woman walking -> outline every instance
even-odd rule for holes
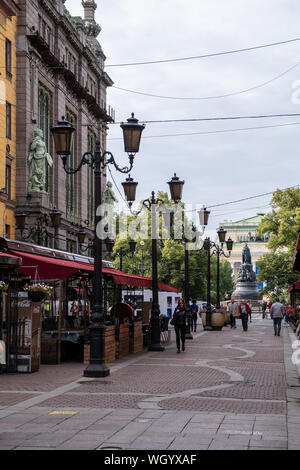
[[[175,309],[173,316],[173,323],[175,327],[176,338],[177,352],[178,353],[180,353],[180,341],[182,346],[182,351],[185,351],[185,343],[186,321],[186,307],[185,303],[183,299],[180,299],[176,308]]]

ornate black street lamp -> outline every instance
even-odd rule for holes
[[[160,344],[160,311],[158,295],[158,274],[157,251],[157,239],[156,237],[157,233],[156,212],[154,208],[159,202],[164,203],[164,201],[158,198],[155,198],[155,194],[154,190],[151,194],[151,198],[144,200],[142,204],[151,214],[152,249],[152,303],[150,323],[150,333],[151,337],[150,344],[148,348],[149,351],[164,351],[165,348]],[[181,181],[176,175],[168,182],[170,189],[171,197],[173,202],[177,203],[181,200],[184,181]],[[142,210],[142,209],[134,214],[137,216]]]
[[[221,245],[215,245],[214,249],[212,253],[216,255],[217,257],[217,299],[216,308],[220,308],[220,257],[222,256],[228,258],[231,256],[232,246],[233,248],[233,241],[229,238],[226,242],[225,238],[227,232],[222,228],[220,228],[217,233],[218,233],[219,241]],[[228,254],[224,253],[223,247],[224,243],[226,243]]]
[[[107,151],[101,152],[100,146],[100,142],[96,140],[96,146],[95,153],[89,152],[85,152],[78,167],[74,169],[68,167],[68,156],[70,155],[72,146],[72,137],[75,130],[71,124],[63,118],[59,121],[57,126],[51,129],[54,138],[56,153],[61,156],[64,170],[67,174],[73,174],[79,171],[83,165],[87,165],[94,170],[95,186],[94,184],[95,202],[94,256],[93,299],[93,304],[91,320],[91,324],[89,328],[90,336],[90,363],[84,371],[84,376],[89,377],[103,377],[108,376],[110,372],[105,363],[105,334],[102,275],[102,240],[98,238],[96,230],[102,218],[97,211],[102,201],[102,172],[108,164],[113,164],[116,170],[122,173],[129,173],[132,169],[134,160],[134,156],[139,150],[141,136],[145,126],[139,124],[133,113],[130,119],[120,125],[123,131],[125,152],[129,155],[129,167],[120,168],[117,164],[112,153]]]
[[[44,213],[40,215],[36,218],[36,224],[29,227],[31,228],[26,228],[26,222],[27,214],[24,212],[19,212],[21,211],[15,213],[16,227],[21,233],[22,238],[26,241],[31,240],[35,235],[37,238],[37,244],[40,245],[42,244],[42,240],[44,235],[56,241],[58,239],[64,240],[66,239],[57,235],[57,230],[60,226],[62,213],[55,208],[48,213]],[[55,235],[48,231],[48,227],[51,227],[55,229]]]
[[[207,259],[208,263],[207,268],[207,295],[206,318],[206,325],[203,329],[208,331],[212,330],[211,321],[211,285],[210,266],[211,248],[215,249],[211,253],[217,255],[217,303],[216,307],[220,309],[220,277],[219,260],[221,256],[229,257],[233,246],[233,242],[230,238],[226,241],[227,249],[230,252],[227,256],[223,250],[223,245],[225,241],[226,233],[222,228],[218,232],[219,238],[220,244],[221,242],[221,247],[215,243],[211,241],[209,237],[204,240],[204,248],[207,252]]]

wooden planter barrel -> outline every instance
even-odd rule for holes
[[[213,312],[211,315],[211,325],[214,331],[215,330],[222,330],[223,327],[225,322],[225,315],[222,313],[217,312]],[[207,326],[206,325],[206,313],[202,312],[201,311],[201,315],[203,327]]]

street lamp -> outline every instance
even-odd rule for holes
[[[125,150],[128,154],[129,160],[129,167],[120,168],[117,164],[112,153],[107,151],[101,152],[100,146],[100,142],[96,140],[96,148],[94,153],[90,152],[84,153],[78,167],[74,169],[67,166],[67,159],[71,152],[74,129],[72,125],[63,119],[59,122],[57,126],[51,129],[54,140],[56,153],[61,156],[64,170],[68,174],[74,174],[80,170],[83,165],[87,165],[93,169],[95,182],[94,188],[95,202],[94,254],[93,302],[90,330],[90,363],[84,371],[84,376],[89,377],[103,377],[108,376],[110,372],[105,363],[105,335],[104,312],[102,285],[102,241],[97,236],[96,228],[101,221],[101,217],[98,213],[98,209],[102,201],[102,190],[101,186],[102,172],[108,164],[113,164],[116,170],[122,173],[128,173],[132,170],[135,153],[139,151],[141,136],[145,126],[138,123],[133,113],[126,123],[122,123],[121,127],[123,131]]]
[[[209,237],[205,239],[204,244],[204,248],[207,252],[208,260],[207,285],[207,296],[206,319],[206,325],[204,328],[204,330],[212,331],[211,320],[211,291],[210,266],[211,248],[215,249],[211,252],[217,256],[217,303],[216,307],[220,309],[220,265],[219,261],[221,256],[230,257],[233,245],[233,241],[229,238],[226,242],[227,248],[230,254],[226,254],[223,249],[223,245],[225,241],[226,233],[222,228],[218,232],[219,240],[221,244],[221,247],[215,243],[211,241]]]
[[[143,201],[142,205],[151,213],[152,241],[152,303],[150,325],[150,333],[151,337],[150,344],[148,348],[149,351],[164,351],[165,348],[160,344],[160,310],[158,296],[158,277],[157,254],[157,243],[156,234],[157,232],[156,215],[154,208],[159,202],[164,203],[161,199],[155,197],[155,192],[152,190],[151,197]],[[181,200],[184,181],[181,181],[176,175],[168,182],[172,199],[176,204]],[[135,214],[138,215],[142,209]]]
[[[217,257],[217,299],[216,308],[220,308],[220,257],[222,256],[228,258],[231,256],[231,252],[233,247],[233,241],[229,238],[227,241],[225,240],[227,232],[222,228],[220,228],[217,233],[218,233],[219,241],[221,243],[221,247],[218,245],[214,244],[214,249],[212,253],[216,255]],[[227,254],[224,252],[223,247],[224,243],[226,243],[227,249],[229,253]]]
[[[62,213],[55,208],[48,213],[43,213],[36,218],[36,224],[29,227],[31,228],[26,228],[26,222],[27,214],[24,212],[16,212],[15,216],[16,222],[16,227],[21,233],[22,238],[26,241],[29,241],[32,237],[37,236],[37,241],[38,245],[42,245],[42,240],[43,234],[55,241],[58,239],[66,241],[64,240],[66,239],[57,235],[57,230],[60,225],[61,221],[61,217]],[[51,225],[55,230],[55,234],[53,234],[46,229]]]

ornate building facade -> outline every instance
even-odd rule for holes
[[[15,234],[15,219],[14,215],[16,194],[15,193],[16,161],[16,48],[15,37],[17,30],[17,17],[19,10],[17,2],[10,0],[0,0],[0,39],[1,43],[0,52],[0,107],[1,111],[0,130],[0,236],[14,238]]]
[[[47,226],[47,231],[56,236],[55,240],[44,232],[38,239],[36,234],[32,233],[29,241],[51,247],[78,253],[78,240],[77,236],[81,223],[85,228],[88,236],[93,239],[94,208],[93,173],[85,164],[75,175],[68,175],[64,172],[61,160],[55,155],[54,144],[51,134],[51,129],[63,116],[75,126],[73,150],[68,162],[69,167],[77,167],[85,151],[94,151],[96,139],[100,141],[102,150],[106,147],[107,123],[114,121],[113,110],[107,110],[106,89],[114,83],[104,70],[105,56],[97,39],[101,29],[95,20],[95,12],[97,5],[94,0],[82,0],[84,18],[71,16],[64,4],[66,0],[20,0],[17,37],[17,138],[16,142],[17,166],[16,193],[17,211],[26,214],[27,227],[36,227],[37,220],[42,214]],[[50,222],[49,214],[55,208],[62,213],[60,226],[55,231]],[[29,235],[28,230],[16,230],[17,239],[23,240]]]
[[[238,273],[242,263],[242,253],[245,243],[248,244],[251,251],[252,261],[254,272],[256,272],[256,261],[269,251],[268,246],[268,235],[258,235],[257,228],[265,214],[259,213],[250,218],[240,220],[235,222],[226,220],[222,223],[218,225],[224,228],[227,232],[226,238],[230,238],[234,241],[233,248],[230,258],[228,260],[232,267],[235,280],[237,279]]]

